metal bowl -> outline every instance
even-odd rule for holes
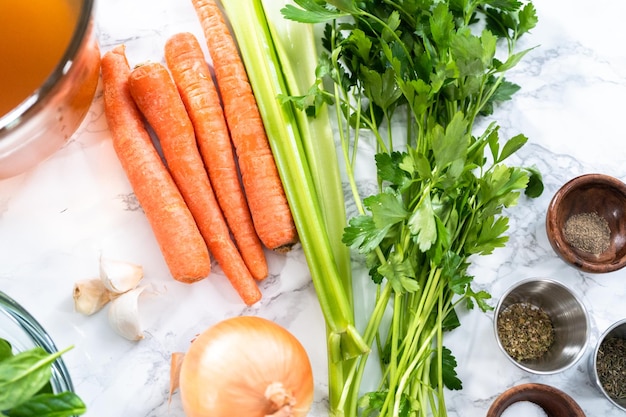
[[[53,341],[45,330],[33,316],[14,300],[6,294],[0,291],[0,338],[7,340],[11,345],[16,353],[37,347],[41,347],[51,354],[58,351]],[[53,363],[51,368],[52,372],[51,383],[54,393],[69,392],[73,392],[74,388],[68,371],[62,358],[57,358]]]
[[[512,404],[523,401],[529,401],[534,403],[541,407],[549,417],[586,417],[580,406],[569,395],[554,387],[547,385],[535,383],[527,383],[510,388],[497,397],[487,412],[486,417],[500,417]]]
[[[15,176],[33,167],[62,147],[77,129],[87,113],[96,91],[100,72],[100,52],[93,29],[92,14],[95,0],[67,0],[69,4],[76,12],[77,17],[72,37],[63,57],[40,87],[8,113],[0,116],[0,179]]]
[[[609,327],[599,338],[593,352],[589,357],[588,372],[593,384],[598,388],[605,398],[606,398],[614,405],[623,411],[626,411],[626,398],[613,398],[605,389],[602,384],[599,376],[597,367],[598,355],[602,342],[611,337],[617,337],[626,339],[626,319],[622,319]]]
[[[568,264],[586,272],[595,273],[603,273],[615,271],[622,268],[626,265],[626,202],[626,185],[619,179],[603,174],[585,174],[572,179],[562,186],[554,195],[547,209],[546,222],[547,235],[551,245],[556,253]],[[580,215],[594,213],[605,219],[610,232],[608,248],[600,252],[582,250],[569,242],[566,238],[565,229],[566,221],[576,215]]]
[[[523,370],[537,374],[553,374],[564,370],[572,366],[583,356],[588,342],[589,328],[589,321],[586,309],[582,303],[572,291],[562,284],[554,280],[542,278],[529,278],[516,283],[505,292],[497,304],[494,315],[494,330],[498,344],[504,354],[516,365]],[[554,340],[547,352],[536,359],[519,361],[507,353],[498,333],[498,321],[501,313],[514,303],[527,303],[546,312],[551,321],[554,329]]]

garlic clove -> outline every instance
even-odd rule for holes
[[[91,315],[99,311],[117,295],[108,290],[104,285],[101,279],[97,278],[87,279],[78,281],[74,284],[73,291],[74,309],[78,312],[87,315]]]
[[[140,265],[118,260],[101,257],[100,260],[100,277],[105,287],[112,292],[120,294],[128,291],[136,287],[143,278],[143,267]]]
[[[138,305],[138,300],[145,287],[137,287],[116,297],[111,303],[108,310],[108,320],[110,325],[116,333],[125,338],[132,341],[137,341],[144,338],[140,317]]]

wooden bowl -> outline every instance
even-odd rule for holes
[[[626,266],[626,184],[616,178],[602,174],[585,174],[572,179],[561,187],[552,198],[547,211],[546,220],[546,227],[547,235],[551,245],[557,254],[567,263],[583,271],[593,273],[605,273],[618,270]],[[566,223],[572,216],[593,213],[605,219],[610,231],[608,246],[603,252],[592,252],[573,245],[566,239],[565,232]]]
[[[535,383],[528,383],[512,387],[496,398],[487,412],[486,417],[500,417],[508,407],[517,402],[524,401],[529,401],[534,403],[541,407],[549,417],[586,417],[583,411],[580,407],[569,395],[554,387],[547,385]]]

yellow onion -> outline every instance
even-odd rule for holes
[[[311,364],[305,349],[293,334],[274,322],[255,316],[243,316],[224,320],[210,327],[193,341],[183,359],[179,376],[179,390],[184,411],[187,417],[231,417],[235,416],[256,417],[295,417],[306,416],[311,406],[314,388]]]

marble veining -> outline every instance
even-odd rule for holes
[[[270,276],[261,286],[264,299],[252,308],[243,306],[216,264],[209,278],[190,287],[171,280],[152,234],[112,148],[104,114],[100,87],[86,120],[69,142],[52,157],[24,175],[0,181],[0,288],[24,305],[47,329],[59,347],[74,346],[64,357],[77,391],[88,405],[87,417],[116,416],[149,417],[184,416],[177,395],[168,400],[170,353],[185,350],[192,338],[210,324],[227,317],[250,313],[269,318],[290,329],[307,348],[313,365],[316,384],[312,417],[326,416],[326,360],[323,321],[300,247],[286,255],[268,254]],[[587,372],[587,358],[599,334],[612,323],[626,316],[626,270],[602,275],[584,274],[564,264],[553,252],[545,234],[545,211],[554,192],[571,177],[595,171],[626,179],[624,135],[624,98],[626,94],[626,56],[621,29],[626,3],[600,0],[587,7],[563,0],[535,0],[540,25],[523,41],[523,47],[535,47],[507,77],[523,87],[513,100],[499,107],[493,117],[499,122],[503,138],[522,133],[529,137],[529,144],[513,157],[511,163],[539,168],[545,180],[545,193],[534,201],[524,198],[506,213],[510,216],[510,239],[506,247],[475,260],[471,268],[476,288],[491,292],[493,305],[512,283],[528,277],[550,277],[567,284],[580,297],[590,314],[591,335],[586,354],[575,366],[557,375],[539,376],[526,373],[510,363],[498,349],[493,332],[493,315],[476,310],[459,312],[462,326],[445,337],[458,361],[463,390],[446,393],[449,417],[482,417],[498,394],[512,386],[529,381],[550,384],[572,395],[588,416],[616,417],[623,414],[603,398],[591,384]],[[202,36],[190,2],[178,0],[109,0],[96,3],[95,21],[102,52],[124,42],[132,65],[147,61],[163,61],[162,49],[167,36],[182,30]],[[145,267],[147,290],[141,299],[141,315],[147,338],[138,343],[124,341],[109,329],[105,312],[87,318],[72,311],[72,283],[97,275],[99,255],[139,262]],[[359,262],[354,263],[357,283],[368,279]],[[370,176],[358,179],[365,190],[372,186]]]

